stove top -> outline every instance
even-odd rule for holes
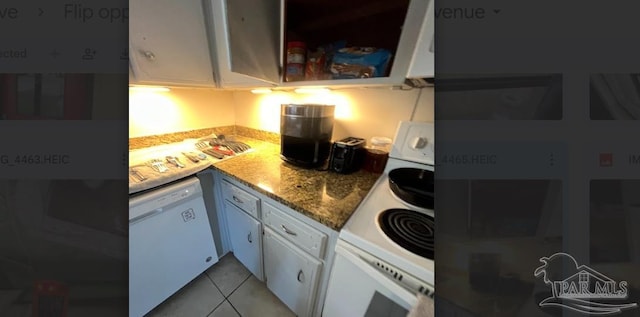
[[[428,215],[405,209],[389,209],[382,212],[378,215],[378,224],[382,231],[394,242],[399,246],[425,258],[434,259],[434,218]]]
[[[401,209],[423,216],[435,219],[434,210],[415,206],[405,202],[394,195],[389,185],[388,172],[384,172],[379,178],[353,214],[339,233],[339,238],[378,258],[396,266],[423,281],[435,286],[434,265],[433,256],[429,257],[415,253],[392,240],[379,225],[378,216],[386,210]],[[387,169],[392,169],[394,165],[406,167],[408,164],[415,167],[430,168],[419,163],[401,162],[395,159],[390,158],[387,164]]]

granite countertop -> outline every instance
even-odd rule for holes
[[[141,182],[130,176],[129,194],[134,193],[177,179],[187,176],[211,167],[249,187],[334,230],[339,231],[366,195],[380,175],[364,171],[360,171],[347,175],[324,171],[306,169],[294,166],[283,161],[279,156],[280,146],[277,144],[241,136],[232,136],[227,139],[244,142],[251,146],[252,150],[221,161],[210,159],[195,164],[183,159],[186,168],[180,169],[167,165],[170,171],[161,175],[143,164],[151,157],[163,157],[170,154],[180,153],[182,147],[186,150],[194,147],[187,139],[180,142],[161,145],[137,149],[130,151],[130,162],[138,171],[151,179]]]
[[[226,161],[215,163],[213,167],[228,176],[271,198],[336,231],[341,229],[374,184],[380,175],[361,170],[351,174],[341,174],[325,171],[319,171],[300,168],[284,162],[279,156],[280,147],[276,144],[237,136],[236,140],[247,143],[255,150]]]

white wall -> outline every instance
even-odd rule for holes
[[[361,137],[368,140],[373,136],[382,136],[393,137],[399,120],[409,120],[433,122],[434,114],[433,87],[403,91],[386,88],[356,88],[335,90],[323,95],[308,95],[280,92],[264,95],[257,95],[247,91],[224,91],[205,89],[180,89],[174,88],[169,92],[129,92],[129,137],[137,137],[207,128],[218,126],[237,125],[279,133],[280,105],[284,103],[323,103],[336,105],[333,139],[337,140],[349,136]]]
[[[422,88],[419,98],[417,101],[415,110],[416,110],[412,121],[419,121],[434,122],[434,89],[431,87],[427,88]]]
[[[336,105],[336,110],[333,139],[337,140],[349,136],[361,137],[367,140],[373,136],[382,136],[393,137],[399,120],[409,120],[433,122],[434,114],[433,87],[403,91],[386,88],[358,88],[334,90],[324,95],[301,95],[293,93],[277,92],[265,95],[257,95],[247,91],[237,91],[233,93],[235,104],[235,121],[237,125],[279,133],[280,111],[280,105],[284,103],[320,103]]]
[[[168,92],[153,92],[129,91],[129,138],[178,132],[221,126],[235,125],[234,104],[233,92],[195,88],[191,89],[183,88],[173,88]]]

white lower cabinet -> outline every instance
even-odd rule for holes
[[[303,317],[313,315],[313,311],[317,288],[318,277],[321,271],[322,263],[321,261],[309,255],[292,244],[268,227],[264,227],[264,268],[267,287],[298,316]]]
[[[225,200],[224,203],[227,219],[229,231],[229,236],[234,256],[259,280],[264,281],[263,269],[262,268],[261,223],[232,204]]]
[[[338,233],[286,206],[267,197],[253,189],[226,176],[220,176],[218,185],[219,207],[224,210],[227,226],[224,230],[224,250],[233,252],[235,256],[250,272],[267,285],[268,289],[299,317],[318,317],[322,315],[323,304],[329,279],[329,269],[333,265],[334,249]]]

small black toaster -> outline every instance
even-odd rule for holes
[[[332,146],[328,170],[344,174],[352,173],[360,169],[363,165],[366,152],[365,146],[366,142],[365,139],[353,137],[348,137],[341,140],[334,142]]]

